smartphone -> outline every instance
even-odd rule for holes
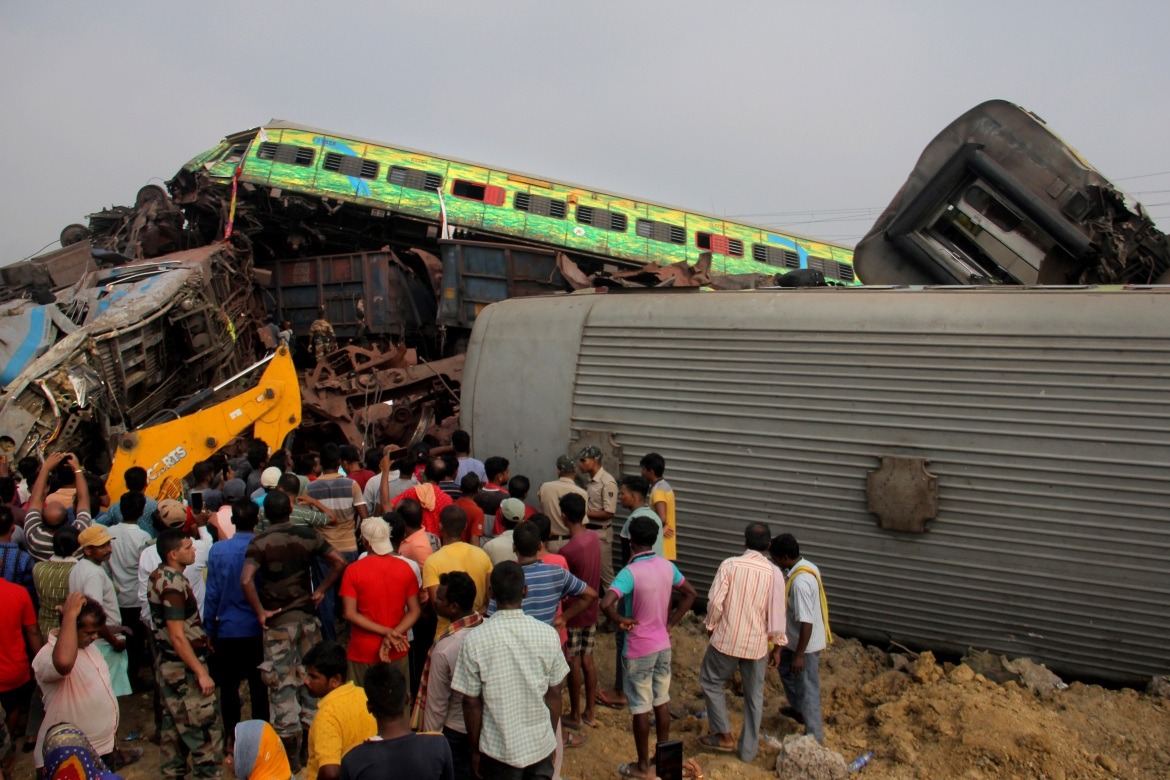
[[[189,492],[189,503],[192,510],[196,515],[202,512],[204,507],[203,492],[199,490],[195,490]]]
[[[683,780],[683,744],[681,740],[671,740],[657,743],[656,750],[656,774],[660,780]]]

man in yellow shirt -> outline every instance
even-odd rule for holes
[[[673,489],[663,477],[665,462],[664,457],[657,453],[649,453],[640,460],[642,476],[651,484],[648,506],[655,511],[661,521],[663,533],[663,557],[672,561],[677,559],[675,496]]]
[[[481,549],[462,541],[462,537],[467,521],[467,516],[463,508],[453,505],[443,509],[440,516],[441,549],[427,558],[423,566],[423,588],[427,591],[429,603],[433,605],[442,574],[456,571],[465,572],[470,576],[476,587],[474,610],[478,611],[486,601],[492,564],[488,554]],[[451,621],[440,614],[435,633],[436,640],[443,633]]]
[[[307,771],[304,776],[308,780],[336,780],[341,777],[341,758],[351,749],[377,733],[377,724],[367,707],[366,693],[347,679],[348,661],[345,647],[335,642],[323,641],[312,647],[304,656],[305,682],[308,691],[319,700],[317,713],[309,731]]]

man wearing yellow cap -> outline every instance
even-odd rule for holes
[[[82,593],[89,599],[102,605],[107,622],[95,644],[108,666],[113,690],[116,696],[129,695],[132,691],[127,674],[128,660],[126,653],[126,641],[121,632],[119,604],[114,583],[102,565],[112,556],[112,538],[106,527],[99,525],[90,525],[77,536],[83,556],[69,573],[69,591]]]

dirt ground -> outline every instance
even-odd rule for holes
[[[1170,700],[1128,689],[1114,690],[1074,682],[1065,690],[1036,694],[1013,681],[996,683],[963,664],[937,663],[928,652],[919,657],[894,657],[853,640],[837,640],[822,656],[821,674],[826,744],[850,761],[869,750],[877,755],[861,774],[874,778],[1127,778],[1170,778]],[[698,683],[698,670],[707,642],[700,623],[688,620],[673,636],[672,733],[683,739],[685,755],[698,761],[708,780],[725,780],[775,777],[776,749],[764,745],[753,764],[743,764],[734,755],[704,752],[696,740],[706,729],[704,706]],[[618,764],[635,758],[628,712],[597,707],[598,728],[586,730],[587,744],[566,752],[563,776],[569,780],[615,777]],[[768,676],[763,732],[780,739],[799,730],[796,723],[776,713],[785,700],[775,673]],[[147,694],[125,698],[119,736],[151,734],[155,731]],[[141,738],[124,746],[146,748],[144,760],[122,772],[126,780],[155,780],[159,775],[158,748]],[[613,635],[600,635],[596,657],[602,687],[613,683]],[[33,777],[28,753],[19,757],[16,777]],[[728,701],[736,727],[742,702],[733,692]]]

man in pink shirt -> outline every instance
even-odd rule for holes
[[[655,773],[649,763],[649,739],[652,709],[654,714],[657,744],[669,740],[671,715],[669,710],[672,654],[669,632],[690,609],[697,593],[671,562],[655,553],[654,546],[659,536],[659,524],[647,517],[637,517],[630,522],[629,531],[632,554],[629,564],[616,576],[601,605],[606,616],[622,630],[628,632],[623,658],[625,695],[632,715],[637,761],[623,764],[619,768],[619,773],[626,777],[638,776],[653,780]],[[626,601],[628,617],[620,616],[615,608],[619,598]],[[679,593],[678,605],[671,611],[672,594]]]
[[[710,643],[700,669],[700,683],[707,705],[709,734],[699,739],[704,747],[722,752],[738,752],[741,761],[750,762],[757,756],[766,667],[777,668],[781,649],[786,642],[785,583],[783,574],[767,557],[771,541],[770,532],[765,524],[756,522],[748,525],[745,531],[745,554],[725,560],[718,569],[709,591],[706,627],[710,636]],[[744,726],[736,746],[728,719],[724,686],[737,667],[740,671],[744,694]],[[769,651],[769,640],[775,646]]]

